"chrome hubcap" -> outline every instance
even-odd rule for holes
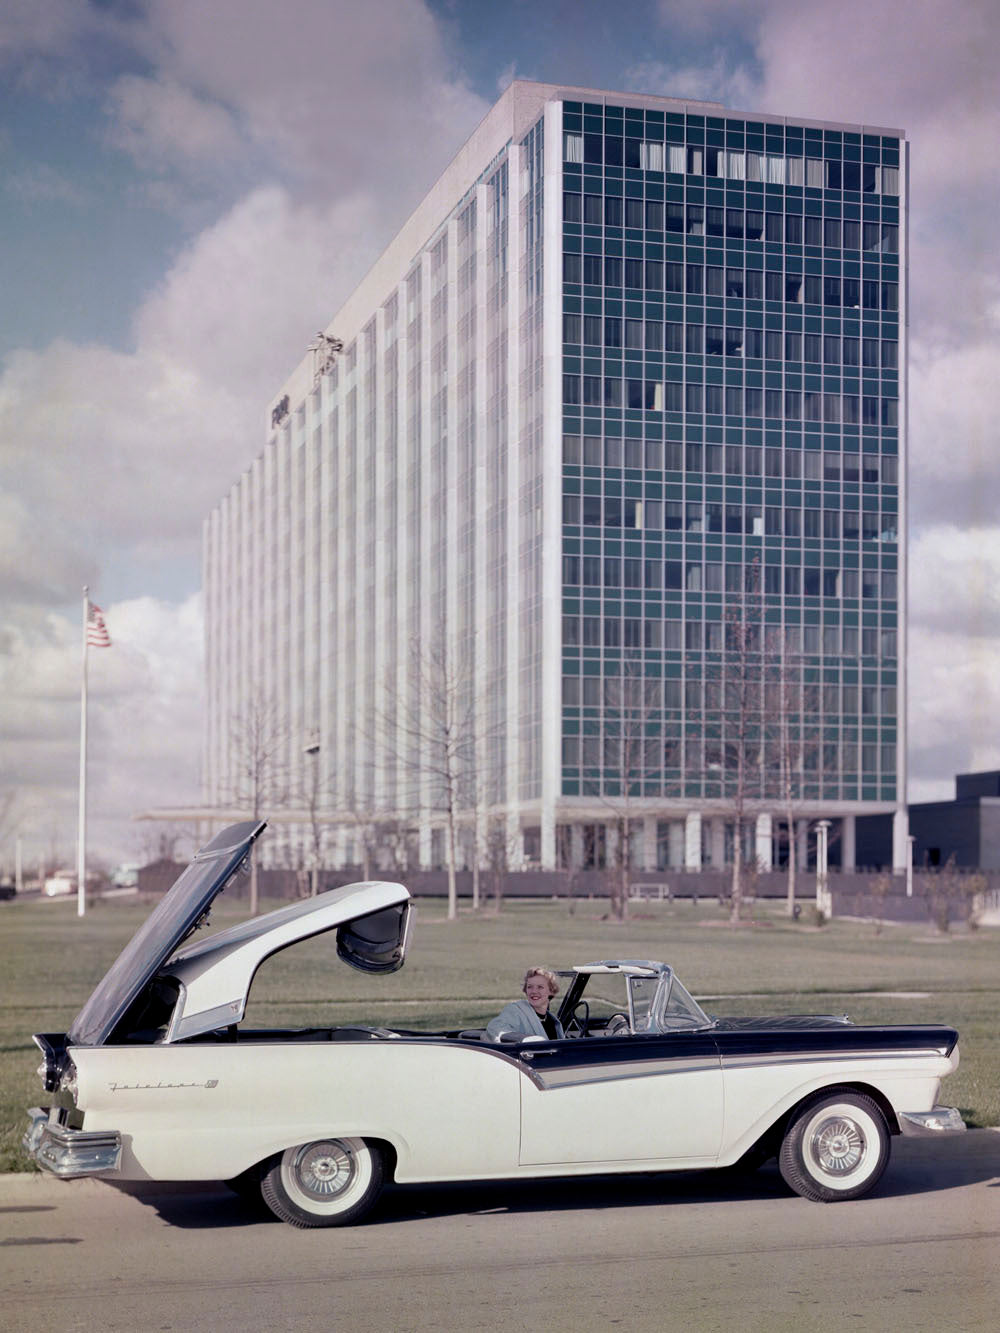
[[[856,1169],[863,1159],[867,1142],[858,1123],[841,1116],[824,1121],[816,1127],[811,1144],[813,1160],[823,1171],[837,1175],[845,1175]]]
[[[341,1144],[334,1141],[309,1145],[302,1153],[295,1164],[295,1173],[301,1189],[307,1194],[318,1199],[328,1199],[344,1191],[353,1179],[355,1168],[353,1155]]]

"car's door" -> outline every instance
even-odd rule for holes
[[[521,1089],[520,1165],[621,1163],[652,1164],[678,1161],[694,1165],[715,1161],[720,1147],[723,1118],[723,1092],[721,1066],[716,1044],[709,1032],[682,1032],[526,1042],[510,1050],[526,1070]]]

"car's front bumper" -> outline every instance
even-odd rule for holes
[[[899,1112],[897,1116],[902,1136],[932,1136],[943,1133],[963,1132],[967,1128],[957,1108],[940,1106],[936,1106],[929,1112]]]
[[[116,1131],[100,1131],[90,1132],[71,1128],[50,1116],[50,1111],[35,1107],[28,1112],[31,1122],[23,1141],[24,1147],[40,1167],[61,1178],[70,1178],[104,1173],[118,1169],[121,1157],[121,1135]]]

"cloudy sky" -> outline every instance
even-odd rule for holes
[[[601,0],[67,0],[4,0],[0,7],[0,649],[0,800],[13,793],[28,848],[74,856],[81,585],[104,609],[115,647],[91,656],[91,846],[110,862],[142,854],[147,837],[129,818],[137,808],[198,799],[201,691],[200,522],[262,447],[267,400],[512,77],[720,100],[731,108],[904,127],[912,142],[910,799],[951,796],[953,772],[1000,765],[1000,514],[1000,373],[999,43],[995,0]],[[0,829],[0,866],[11,857],[10,819]]]

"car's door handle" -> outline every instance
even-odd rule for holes
[[[538,1056],[550,1056],[557,1053],[555,1048],[542,1048],[544,1049],[524,1050],[520,1052],[522,1058],[527,1059],[532,1059]]]

